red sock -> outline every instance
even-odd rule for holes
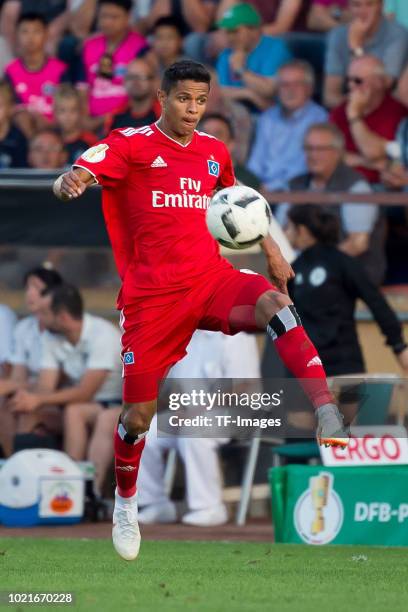
[[[306,394],[313,404],[316,409],[325,404],[330,403],[334,403],[334,399],[328,387],[325,372],[315,347],[307,335],[302,325],[298,325],[287,331],[275,339],[275,346],[282,361],[287,368],[298,380]]]
[[[114,438],[115,470],[118,494],[122,497],[128,498],[133,496],[136,492],[136,484],[139,467],[142,454],[145,444],[145,436],[138,439],[132,439],[129,435],[125,433],[124,427],[120,422],[115,431]],[[127,438],[127,442],[124,438]]]

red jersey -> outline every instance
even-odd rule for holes
[[[154,124],[138,128],[131,127],[115,130],[105,139],[84,153],[74,165],[88,170],[103,187],[103,211],[117,267],[127,295],[137,296],[178,290],[189,286],[222,261],[218,244],[209,233],[205,221],[206,212],[215,189],[234,185],[235,179],[231,158],[225,145],[215,138],[204,133],[195,131],[189,144],[183,145],[166,135]]]
[[[364,117],[364,122],[373,132],[387,140],[394,140],[395,135],[399,124],[402,119],[407,116],[408,110],[402,103],[387,94],[380,106],[371,113]],[[341,130],[345,137],[346,145],[346,151],[352,153],[359,153],[351,131],[346,112],[346,103],[344,103],[332,110],[330,117],[330,121],[335,124]],[[378,171],[365,167],[356,167],[355,169],[364,174],[367,179],[370,183],[376,183],[380,182],[380,175]]]

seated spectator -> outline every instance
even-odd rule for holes
[[[185,469],[186,491],[188,511],[182,518],[183,523],[198,526],[220,525],[227,521],[227,512],[222,500],[222,484],[217,449],[228,439],[182,437],[177,435],[170,437],[161,437],[157,435],[157,417],[155,417],[147,437],[138,477],[139,499],[139,519],[141,523],[168,523],[175,522],[177,518],[176,507],[166,494],[164,487],[164,451],[174,447],[182,458]],[[231,336],[201,330],[195,332],[187,349],[187,356],[173,367],[169,375],[169,379],[181,379],[180,384],[183,388],[183,379],[209,379],[209,389],[213,379],[226,378],[259,378],[259,356],[255,337],[244,333]]]
[[[49,296],[49,301],[41,310],[39,315],[41,324],[47,329],[42,336],[40,369],[35,390],[19,390],[10,401],[13,413],[21,415],[28,431],[44,420],[44,412],[52,412],[60,417],[60,427],[63,419],[64,449],[74,460],[86,459],[89,432],[95,424],[96,418],[101,411],[121,404],[122,389],[119,330],[111,323],[99,317],[84,313],[82,299],[76,287],[64,284],[45,291],[45,296]],[[61,376],[68,383],[62,388],[57,388]],[[44,426],[49,425],[45,419]]]
[[[0,169],[15,168],[22,168],[27,166],[27,139],[18,127],[13,123],[13,112],[14,108],[13,93],[9,83],[5,81],[0,81]]]
[[[67,163],[67,155],[61,135],[52,128],[44,128],[33,137],[29,144],[28,163],[30,168],[45,170],[53,170],[62,169]]]
[[[406,106],[408,106],[408,65],[404,71],[398,83],[396,91],[396,97]]]
[[[309,7],[310,0],[251,0],[250,4],[254,6],[261,16],[263,24],[263,33],[269,36],[278,36],[291,31],[304,31],[306,28],[306,19]],[[221,0],[218,10],[218,14],[220,17],[228,10],[239,3],[238,0]]]
[[[57,52],[58,44],[64,32],[69,27],[69,7],[76,0],[5,0],[2,8],[0,22],[0,30],[6,38],[13,49],[17,46],[16,35],[17,24],[20,17],[25,14],[34,12],[41,15],[48,24],[47,47],[47,53],[54,56]]]
[[[390,19],[395,21],[406,28],[408,28],[408,5],[406,0],[385,0],[384,11],[385,15]]]
[[[153,4],[146,18],[136,21],[135,25],[137,29],[146,33],[152,30],[157,20],[163,17],[174,17],[180,25],[182,35],[184,39],[183,44],[185,55],[190,59],[198,61],[205,61],[207,38],[207,33],[214,23],[216,12],[217,0],[153,0]]]
[[[207,113],[203,118],[200,124],[200,129],[225,143],[233,160],[235,176],[240,183],[247,185],[257,190],[260,190],[260,182],[257,176],[249,170],[237,160],[235,153],[235,141],[234,130],[231,121],[224,115],[217,113]],[[294,253],[289,244],[280,226],[271,213],[271,222],[270,231],[281,250],[282,254],[289,263],[294,259]]]
[[[225,143],[231,156],[234,166],[235,175],[238,181],[254,189],[259,190],[260,182],[257,176],[236,160],[234,151],[235,147],[234,132],[232,124],[226,116],[218,113],[207,113],[202,119],[200,123],[200,128],[202,131],[211,135]]]
[[[97,137],[91,132],[83,130],[83,117],[81,111],[81,97],[79,91],[69,84],[61,84],[57,89],[55,93],[54,104],[54,109],[55,123],[62,137],[64,148],[68,155],[67,163],[71,164],[89,148],[97,142]]]
[[[307,20],[307,25],[310,30],[324,32],[331,30],[341,24],[347,23],[350,21],[349,2],[348,0],[312,0]]]
[[[67,79],[67,65],[54,57],[48,57],[46,53],[47,29],[45,20],[40,14],[34,13],[21,15],[18,21],[17,32],[18,57],[6,66],[5,75],[13,89],[17,104],[17,110],[24,111],[23,118],[19,119],[25,132],[29,136],[49,123],[53,118],[53,98],[55,90],[58,84]]]
[[[344,163],[344,139],[342,134],[334,125],[328,123],[313,125],[307,132],[304,143],[308,172],[291,180],[289,186],[291,190],[308,190],[322,192],[349,192],[351,200],[331,208],[339,217],[341,228],[341,240],[339,248],[349,255],[360,259],[372,281],[378,285],[382,282],[385,270],[385,264],[383,248],[383,225],[377,206],[369,204],[353,203],[352,194],[370,193],[371,189],[364,177]],[[280,208],[277,214],[278,220],[285,224],[284,214],[287,209]]]
[[[41,336],[44,329],[39,320],[39,312],[48,299],[41,294],[47,290],[62,283],[62,279],[58,272],[45,266],[41,266],[28,271],[24,278],[25,298],[26,307],[30,315],[20,320],[14,328],[13,341],[6,358],[10,368],[8,376],[0,381],[0,443],[6,456],[9,456],[12,452],[14,434],[19,432],[18,420],[11,412],[9,402],[3,399],[10,396],[20,389],[29,387],[35,384],[39,374],[41,358]]]
[[[223,90],[223,95],[229,99],[236,100],[247,105],[251,110],[256,111],[264,110],[269,106],[276,89],[276,75],[280,66],[290,59],[290,52],[284,40],[263,35],[261,27],[261,18],[259,14],[250,4],[242,3],[230,8],[216,25],[226,31],[228,40],[228,48],[221,53],[217,62],[217,71],[220,84]]]
[[[129,100],[124,106],[113,114],[108,115],[105,124],[105,133],[117,128],[130,126],[135,127],[141,127],[155,122],[161,116],[161,107],[157,97],[157,85],[154,73],[151,64],[143,59],[134,59],[127,67],[125,78],[125,84],[126,90]]]
[[[303,147],[304,136],[307,130],[312,124],[327,121],[327,112],[320,106],[311,100],[314,87],[314,72],[310,65],[300,60],[294,60],[279,68],[277,79],[277,92],[279,104],[273,106],[261,114],[257,123],[257,129],[255,141],[247,164],[249,169],[260,178],[265,198],[269,192],[286,189],[289,179],[306,171],[306,163]]]
[[[399,123],[408,113],[408,109],[389,94],[387,86],[387,79],[382,62],[374,56],[365,56],[351,62],[348,71],[348,80],[349,90],[347,96],[347,101],[332,111],[330,119],[343,132],[346,142],[346,163],[363,173],[370,183],[378,183],[380,179],[377,167],[381,168],[385,158],[384,148],[385,142],[394,138]]]
[[[146,55],[146,59],[152,62],[156,69],[159,79],[163,76],[164,70],[177,61],[184,59],[183,52],[183,39],[182,28],[179,21],[175,18],[171,16],[166,16],[158,19],[154,25],[151,40],[151,51]]]
[[[101,126],[103,123],[103,116],[114,111],[127,102],[127,95],[124,82],[127,65],[135,58],[147,50],[147,42],[144,37],[130,29],[130,11],[132,7],[132,0],[100,0],[98,7],[97,20],[98,33],[90,37],[84,42],[82,54],[83,72],[83,81],[80,86],[87,92],[89,103],[89,112],[92,117],[102,117]]]
[[[296,274],[296,280],[288,283],[289,294],[295,303],[305,329],[318,351],[328,376],[358,374],[365,371],[365,365],[356,327],[355,311],[357,299],[362,299],[368,306],[401,367],[404,371],[408,371],[408,348],[403,336],[402,326],[380,291],[371,283],[364,269],[359,263],[337,248],[338,232],[338,224],[335,217],[319,206],[293,206],[289,213],[289,222],[287,228],[287,234],[292,246],[301,253],[292,265]]]
[[[326,105],[332,108],[344,101],[343,87],[345,78],[351,61],[356,58],[360,58],[366,54],[374,55],[384,63],[386,78],[388,87],[399,78],[407,62],[408,56],[408,38],[406,29],[383,16],[383,0],[350,0],[351,23],[333,29],[329,35],[325,69],[326,75],[324,97]]]
[[[0,304],[0,336],[1,340],[0,347],[0,392],[1,394],[2,384],[7,373],[7,367],[12,349],[12,342],[14,329],[17,322],[17,318],[13,311],[9,307],[4,304]]]
[[[213,69],[207,68],[211,74],[211,86],[206,108],[206,113],[219,113],[230,119],[235,135],[234,152],[235,160],[243,166],[246,162],[254,130],[253,126],[254,122],[249,111],[244,105],[225,98],[222,94],[222,89],[219,84],[217,72]]]

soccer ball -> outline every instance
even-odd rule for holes
[[[218,191],[211,200],[206,217],[208,229],[212,235],[221,245],[233,249],[245,249],[263,240],[268,234],[271,217],[271,211],[268,203],[262,195],[252,188],[245,186],[233,186]]]

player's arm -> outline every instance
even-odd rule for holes
[[[87,169],[75,167],[69,171],[59,176],[57,180],[54,182],[53,191],[56,196],[63,201],[67,201],[81,196],[89,186],[95,183],[95,178]]]
[[[268,273],[271,279],[280,291],[287,294],[288,293],[287,286],[288,281],[294,278],[295,274],[291,266],[284,258],[278,245],[269,234],[261,243],[261,246],[267,259]]]

